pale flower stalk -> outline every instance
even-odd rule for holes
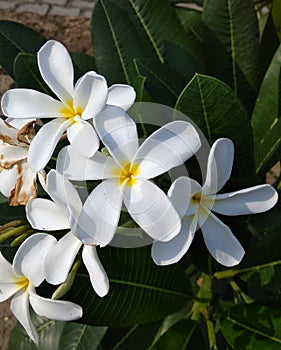
[[[43,262],[46,255],[54,245],[56,240],[53,236],[42,233],[38,233],[29,237],[19,248],[13,260],[12,266],[0,252],[0,302],[4,301],[12,297],[11,304],[11,311],[22,325],[31,339],[38,344],[38,334],[32,322],[30,314],[30,304],[35,313],[50,319],[68,321],[78,319],[82,317],[82,310],[80,306],[71,302],[59,300],[55,300],[44,298],[36,294],[36,288],[43,282],[45,277],[43,269]]]
[[[93,157],[88,159],[83,157],[71,146],[64,148],[58,156],[57,169],[73,180],[92,180],[103,179],[101,183],[97,185],[85,201],[77,222],[77,237],[87,244],[108,245],[113,238],[118,224],[123,202],[133,220],[151,237],[156,240],[166,241],[178,234],[181,224],[179,216],[165,194],[151,179],[168,171],[172,168],[181,165],[200,148],[200,139],[195,129],[190,123],[182,121],[175,121],[165,125],[151,135],[139,146],[136,124],[121,108],[111,107],[101,112],[95,120],[95,127],[101,140],[111,156],[98,152]]]
[[[29,151],[28,160],[29,167],[35,172],[42,170],[50,159],[56,146],[62,135],[66,131],[69,142],[84,156],[92,156],[99,147],[99,139],[90,121],[108,104],[116,105],[128,110],[135,100],[135,90],[128,85],[116,84],[108,88],[105,78],[93,71],[88,72],[79,79],[74,86],[74,70],[69,53],[62,44],[54,40],[49,40],[42,46],[37,55],[39,69],[42,77],[46,83],[58,98],[58,100],[46,94],[30,89],[19,88],[9,90],[3,95],[1,106],[4,114],[11,118],[51,118],[52,120],[41,127],[34,139]]]
[[[214,143],[210,151],[208,159],[206,179],[203,187],[197,182],[187,177],[181,177],[175,180],[168,193],[171,202],[177,210],[182,219],[182,227],[180,233],[173,239],[168,242],[154,242],[152,248],[152,256],[157,265],[167,265],[178,262],[188,250],[192,242],[196,231],[200,226],[205,243],[210,253],[216,261],[225,266],[229,267],[239,264],[245,253],[243,248],[231,231],[214,213],[217,213],[229,216],[242,215],[247,215],[264,212],[272,208],[276,203],[278,199],[278,195],[275,189],[268,184],[260,185],[229,193],[221,194],[217,194],[223,187],[229,178],[231,174],[234,156],[234,146],[230,139],[221,138]]]
[[[35,134],[35,131],[33,127],[35,121],[30,121],[26,124],[20,126],[20,130],[14,127],[2,119],[0,117],[0,166],[3,168],[0,174],[0,192],[7,197],[11,206],[26,205],[29,201],[37,196],[37,186],[36,182],[38,177],[43,187],[45,182],[45,171],[36,172],[32,171],[28,165],[27,160],[29,148]]]
[[[95,246],[85,245],[76,237],[76,224],[78,216],[82,209],[82,205],[81,200],[74,186],[62,175],[54,170],[51,170],[47,176],[47,182],[46,191],[52,199],[37,198],[28,203],[26,207],[26,215],[32,227],[39,230],[46,230],[51,231],[56,230],[71,229],[68,233],[63,236],[53,247],[47,255],[44,262],[45,277],[48,282],[54,285],[63,283],[67,278],[69,272],[79,251],[82,246],[82,258],[90,277],[93,288],[97,294],[101,297],[105,296],[109,290],[109,281],[106,273],[99,259]]]

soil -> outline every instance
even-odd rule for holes
[[[90,20],[83,18],[74,18],[55,16],[51,16],[43,17],[39,15],[30,13],[15,14],[15,13],[7,11],[0,11],[0,20],[10,20],[19,22],[28,26],[41,33],[47,39],[56,39],[65,45],[68,50],[76,52],[83,52],[88,54],[92,54],[91,38],[90,33]],[[8,345],[9,335],[16,323],[14,316],[10,313],[9,302],[0,303],[0,350],[8,350]],[[13,86],[14,84],[13,80],[0,68],[0,99],[4,92]]]

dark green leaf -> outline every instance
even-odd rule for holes
[[[281,4],[279,0],[273,0],[272,9],[272,15],[275,27],[279,37],[279,41],[281,42]]]
[[[50,320],[40,317],[36,315],[32,315],[32,319],[39,336],[39,341],[37,345],[33,343],[26,333],[23,327],[19,324],[15,327],[10,336],[9,346],[9,350],[34,350],[38,349],[43,350],[96,350],[98,347],[106,331],[106,327],[92,327],[76,323]]]
[[[36,32],[30,28],[23,25],[17,22],[7,21],[0,21],[0,64],[10,76],[14,78],[13,65],[15,59],[18,53],[31,53],[35,54],[39,49],[46,41],[44,37],[40,33]]]
[[[258,25],[254,6],[252,0],[206,0],[204,6],[203,15],[204,29],[203,33],[207,74],[219,78],[225,82],[237,92],[249,112],[252,110],[260,82],[260,50]]]
[[[71,52],[70,54],[73,62],[75,74],[75,81],[78,79],[87,72],[92,70],[96,71],[96,67],[94,57],[78,52]]]
[[[177,311],[191,300],[191,289],[189,280],[182,269],[178,266],[163,267],[159,267],[154,264],[150,255],[150,247],[134,249],[120,249],[109,247],[100,250],[100,256],[103,264],[108,274],[110,282],[110,291],[106,297],[102,298],[97,297],[90,284],[89,279],[87,274],[79,274],[76,279],[73,287],[69,293],[68,298],[77,303],[83,307],[84,315],[81,321],[88,324],[103,325],[107,325],[117,327],[127,327],[141,323],[149,322],[160,319],[168,315]]]
[[[210,144],[213,144],[215,140],[221,137],[228,137],[234,142],[235,148],[235,158],[231,180],[232,187],[240,188],[253,183],[254,172],[252,137],[251,127],[245,110],[234,92],[224,83],[214,78],[197,74],[186,87],[177,101],[176,108],[190,118],[200,129],[204,134]]]
[[[230,309],[222,323],[221,328],[222,328],[222,332],[228,343],[233,349],[238,350],[244,349],[247,350],[262,350],[266,349],[275,350],[280,350],[281,346],[281,311],[254,304],[250,305],[243,305],[234,307]]]

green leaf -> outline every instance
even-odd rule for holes
[[[92,70],[96,71],[96,67],[94,57],[80,52],[71,52],[70,54],[71,56],[74,68],[75,76],[75,81],[78,79],[87,72]]]
[[[206,345],[202,336],[198,331],[197,326],[198,328],[198,323],[191,320],[186,319],[179,322],[174,325],[155,342],[148,350],[171,350],[169,349],[178,350],[192,350],[196,348],[197,350],[206,349]]]
[[[278,104],[279,100],[278,93],[278,81],[279,71],[281,63],[281,44],[277,50],[265,75],[263,80],[255,106],[253,111],[251,123],[252,124],[254,140],[255,144],[262,142],[268,132],[276,122],[278,117]]]
[[[173,8],[167,0],[100,0],[96,5],[93,12],[91,24],[93,44],[95,51],[95,55],[98,71],[106,76],[111,83],[126,82],[133,85],[136,74],[135,68],[133,60],[137,59],[144,61],[148,58],[152,61],[156,61],[164,63],[164,46],[166,41],[172,42],[184,48],[189,53],[191,49],[185,37],[183,28]]]
[[[48,320],[33,314],[32,317],[33,322],[37,330],[39,337],[39,341],[37,345],[32,342],[32,341],[26,333],[23,327],[19,324],[14,328],[10,336],[9,345],[9,350],[34,350],[38,349],[43,350],[89,350],[87,349],[95,350],[97,349],[107,329],[106,327],[92,327],[76,323]]]
[[[273,0],[272,7],[272,15],[274,24],[279,37],[280,43],[281,41],[281,4],[279,0]]]
[[[9,75],[14,78],[13,63],[18,53],[31,53],[35,54],[39,49],[46,41],[44,37],[40,33],[36,32],[30,28],[23,25],[17,22],[8,21],[0,21],[0,64]]]
[[[252,150],[253,150],[251,129],[247,114],[236,94],[224,83],[214,78],[197,74],[190,82],[179,97],[175,107],[194,122],[198,126],[205,136],[210,145],[217,139],[221,137],[228,137],[234,142],[235,148],[235,157],[232,175],[229,183],[233,184],[231,189],[244,187],[253,183],[254,175],[254,166]]]
[[[108,274],[110,282],[110,290],[107,296],[103,298],[97,297],[90,284],[88,274],[78,274],[73,287],[66,297],[77,303],[83,307],[84,314],[81,322],[94,325],[104,325],[116,327],[127,327],[141,323],[149,322],[157,320],[177,311],[191,300],[191,288],[189,280],[182,269],[178,266],[159,267],[154,264],[150,255],[150,247],[134,249],[120,249],[107,247],[100,250],[100,258]]]
[[[23,53],[19,53],[16,57],[14,63],[14,77],[18,86],[18,87],[27,88],[33,89],[51,95],[53,94],[42,78],[38,67],[36,55],[32,54]]]
[[[233,349],[238,350],[244,349],[247,350],[262,350],[266,349],[275,350],[280,350],[281,346],[281,310],[272,309],[254,304],[250,305],[243,305],[234,307],[229,310],[223,321],[221,326],[222,332],[228,343]]]
[[[25,207],[21,206],[15,206],[17,207],[9,206],[8,201],[4,202],[6,203],[1,203],[0,206],[1,210],[0,211],[0,225],[2,225],[9,222],[13,220],[20,219],[25,219],[26,217],[25,211]]]
[[[260,82],[260,49],[258,24],[253,2],[250,0],[205,0],[202,19],[205,25],[203,32],[205,55],[206,70],[207,74],[218,78],[229,84],[240,97],[249,113],[252,110]]]

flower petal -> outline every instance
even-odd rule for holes
[[[82,111],[82,119],[87,120],[93,118],[100,112],[102,111],[105,106],[108,94],[108,89],[106,79],[102,76],[92,71],[82,76],[77,83],[75,87],[74,104],[74,109],[80,108]]]
[[[24,119],[24,118],[19,119],[15,118],[8,118],[4,121],[15,128],[19,130],[34,119],[31,118],[27,119],[29,118]]]
[[[229,227],[219,220],[214,214],[210,213],[208,217],[203,217],[203,223],[199,222],[203,235],[205,243],[210,253],[216,261],[225,266],[230,267],[239,264],[243,257],[245,253],[244,249],[236,238],[231,231]],[[200,215],[199,218],[200,221]]]
[[[30,281],[32,285],[36,287],[40,285],[43,281],[45,277],[43,270],[43,262],[50,249],[52,249],[56,242],[56,238],[51,235],[43,233],[36,233],[29,237],[22,243],[20,247],[17,251],[13,260],[13,270],[16,274],[24,276]]]
[[[5,197],[9,197],[11,192],[13,189],[15,185],[17,178],[17,167],[16,165],[9,169],[3,169],[0,173],[0,191]]]
[[[81,120],[80,118],[79,122],[73,123],[67,130],[67,136],[70,143],[81,155],[87,158],[92,157],[99,148],[99,139],[92,125],[86,121]]]
[[[50,159],[57,144],[60,138],[66,129],[71,125],[72,121],[61,118],[57,118],[45,124],[44,124],[34,138],[30,146],[28,156],[28,163],[30,168],[34,171],[39,171],[43,169],[46,165]]]
[[[138,175],[139,177],[152,178],[165,172],[176,166],[181,165],[197,151],[201,144],[199,136],[196,130],[190,123],[183,121],[174,121],[163,126],[147,138],[140,147],[135,156],[135,162],[139,164],[140,173]]]
[[[135,222],[150,236],[155,240],[166,241],[170,240],[179,233],[181,226],[180,218],[168,198],[162,190],[150,181],[138,179],[132,186],[128,185],[124,188],[124,203],[129,213]]]
[[[225,184],[229,178],[231,174],[234,156],[234,147],[233,143],[230,139],[224,138],[220,138],[214,143],[210,151],[208,159],[206,178],[205,182],[202,188],[203,195],[214,194],[220,191]]]
[[[37,56],[38,60],[38,64],[40,72],[44,80],[56,95],[67,105],[73,99],[74,91],[74,74],[73,67],[70,55],[66,49],[62,44],[57,41],[53,40],[48,40],[41,48],[38,52]]]
[[[185,255],[189,248],[193,240],[196,229],[197,224],[197,220],[196,216],[185,216],[182,220],[182,224],[181,229],[178,235],[171,240],[166,242],[155,241],[152,246],[151,254],[154,261],[157,265],[163,266],[173,264],[177,262]]]
[[[201,187],[199,183],[192,179],[184,176],[183,176],[176,179],[172,184],[168,192],[168,197],[170,198],[171,202],[176,210],[182,219],[186,214],[187,216],[195,214],[198,209],[198,204],[193,202],[192,197],[194,194],[201,193]]]
[[[12,299],[10,307],[12,312],[14,315],[24,328],[28,335],[32,340],[33,342],[38,343],[38,335],[36,330],[31,320],[29,308],[29,295],[27,291],[21,290]]]
[[[278,195],[276,191],[272,186],[266,184],[264,185],[259,185],[249,188],[238,191],[214,196],[215,200],[211,210],[221,214],[228,215],[244,215],[264,212],[272,208],[276,203],[278,199]]]
[[[122,166],[131,160],[135,154],[138,148],[138,138],[136,126],[135,122],[126,114],[124,110],[118,107],[109,106],[97,116],[94,121],[94,125],[98,134],[102,141],[105,146],[116,161]]]
[[[92,245],[92,244],[104,246],[108,244],[112,239],[116,230],[120,216],[122,201],[122,195],[118,185],[118,182],[114,180],[105,180],[94,189],[85,202],[80,215],[77,230],[77,236],[83,243]]]
[[[55,320],[67,321],[76,320],[82,317],[83,312],[81,307],[74,303],[66,301],[59,300],[55,300],[44,298],[40,296],[33,292],[30,292],[30,303],[32,307],[36,314]]]
[[[113,84],[108,90],[108,94],[107,105],[112,105],[117,106],[125,110],[127,110],[131,107],[134,102],[136,97],[136,93],[133,87],[123,84]]]
[[[8,90],[3,96],[1,102],[1,107],[4,114],[9,117],[14,118],[24,118],[22,119],[31,118],[52,118],[64,115],[60,112],[65,106],[59,101],[43,93],[33,90],[20,88],[22,89],[16,89]]]
[[[84,246],[82,252],[82,258],[85,265],[88,271],[93,288],[97,294],[101,297],[105,296],[108,293],[109,289],[109,281],[106,273],[100,261],[96,251],[96,247],[92,246]]]
[[[0,302],[4,301],[8,299],[17,292],[19,288],[15,280],[16,277],[13,271],[12,266],[4,257],[0,251]]]
[[[50,196],[57,205],[62,208],[67,208],[65,207],[70,206],[75,209],[76,212],[80,212],[82,207],[82,203],[78,193],[73,184],[64,176],[57,171],[53,169],[47,174],[47,191]]]
[[[65,281],[74,261],[75,258],[82,244],[72,233],[73,232],[69,232],[61,238],[47,255],[44,261],[44,272],[46,280],[51,284],[56,285],[64,282]]]
[[[82,156],[76,151],[74,147],[68,146],[62,149],[58,155],[57,162],[56,166],[58,171],[66,176],[71,180],[93,180],[104,179],[114,177],[112,175],[118,166],[112,157],[107,156],[102,153],[97,151],[92,158],[86,158]]]
[[[0,161],[0,166],[6,169],[8,169],[18,162],[22,160],[27,158],[28,150],[28,148],[15,145],[11,145],[6,143],[0,143],[0,156],[1,154]]]

